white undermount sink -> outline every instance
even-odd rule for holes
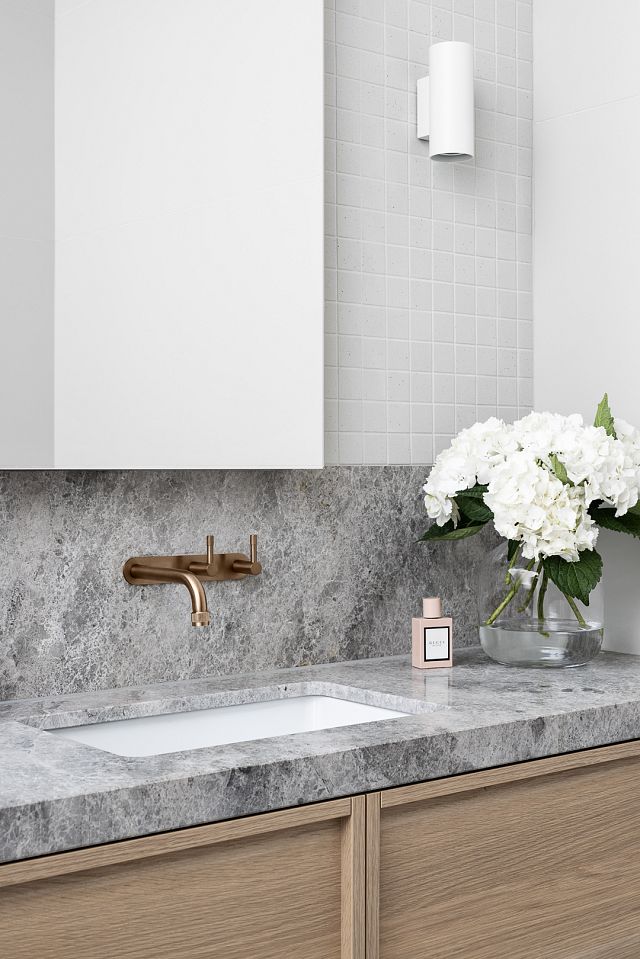
[[[403,717],[409,714],[395,710],[322,695],[305,695],[297,697],[211,708],[194,711],[134,718],[47,730],[53,735],[78,742],[122,756],[131,757],[144,757],[219,745],[237,743],[296,733],[308,732]]]

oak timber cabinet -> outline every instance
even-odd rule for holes
[[[640,954],[640,803],[636,794],[640,767],[640,742],[632,742],[306,806],[0,866],[0,949],[3,959],[255,959],[592,959],[636,959]]]

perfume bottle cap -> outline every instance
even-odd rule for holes
[[[423,598],[423,614],[424,618],[432,618],[436,619],[441,618],[442,614],[441,601],[439,597]]]

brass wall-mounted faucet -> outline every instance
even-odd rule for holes
[[[259,575],[263,569],[257,558],[257,534],[251,534],[249,555],[238,553],[214,553],[214,535],[208,535],[206,539],[206,555],[150,556],[131,557],[123,566],[123,575],[127,582],[133,585],[150,585],[164,583],[182,584],[189,590],[192,606],[192,625],[200,627],[210,625],[211,619],[203,582],[244,579],[248,575]]]

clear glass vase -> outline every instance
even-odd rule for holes
[[[510,566],[507,556],[508,547],[505,541],[486,557],[478,581],[478,603],[480,642],[485,653],[494,660],[505,665],[529,667],[570,667],[583,665],[599,654],[603,641],[603,594],[601,583],[591,592],[588,606],[567,597],[534,565],[517,556]]]

